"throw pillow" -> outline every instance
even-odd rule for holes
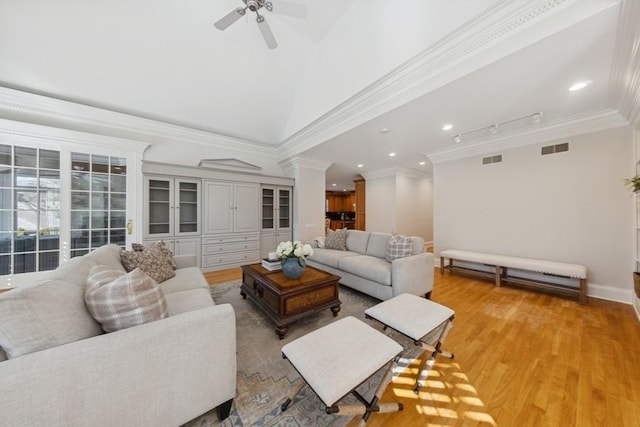
[[[104,332],[113,332],[168,317],[168,312],[166,300],[158,284],[138,268],[126,274],[99,265],[92,268],[89,275],[85,292],[85,301],[88,309],[94,319],[100,323]]]
[[[345,251],[346,250],[346,246],[347,228],[337,230],[333,230],[329,229],[324,244],[324,248],[329,249],[333,249]]]
[[[60,280],[52,280],[33,287],[18,288],[3,294],[0,300],[0,344],[9,359],[53,347],[99,335],[102,333],[100,326],[91,316],[84,303],[84,284],[80,285]]]
[[[385,258],[390,262],[396,259],[401,258],[412,255],[413,246],[413,242],[409,237],[396,235],[392,235],[389,239],[386,251]]]
[[[139,268],[157,282],[160,283],[170,278],[175,276],[175,263],[173,259],[173,255],[166,245],[164,241],[158,241],[144,248],[144,251],[122,251],[121,256],[122,263],[128,273]]]
[[[132,250],[135,252],[142,252],[145,248],[143,244],[137,243],[132,243]]]

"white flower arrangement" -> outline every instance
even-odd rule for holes
[[[308,244],[303,244],[299,241],[288,241],[284,242],[280,242],[276,249],[276,253],[278,257],[282,262],[289,258],[297,258],[300,265],[303,266],[305,265],[305,258],[312,255],[313,251],[312,247]]]

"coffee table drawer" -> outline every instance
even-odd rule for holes
[[[285,300],[285,315],[293,314],[297,312],[305,311],[333,300],[337,299],[335,287],[331,286],[320,288],[306,293],[290,297]]]

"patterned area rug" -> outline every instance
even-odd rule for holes
[[[263,426],[267,427],[326,426],[345,426],[352,417],[325,414],[323,402],[306,386],[285,412],[280,411],[280,405],[294,392],[301,380],[289,362],[281,357],[281,347],[294,339],[343,317],[355,316],[381,331],[380,325],[364,319],[364,310],[380,301],[345,287],[340,286],[341,311],[335,319],[329,309],[323,311],[291,325],[284,339],[280,340],[274,330],[274,324],[249,300],[243,300],[240,294],[240,280],[212,286],[211,293],[216,304],[230,303],[235,310],[237,329],[237,391],[230,417],[221,423],[213,410],[188,423],[183,427],[212,427]],[[405,350],[399,364],[407,366],[419,353],[411,341],[395,332],[384,332],[401,344]],[[369,400],[372,396],[382,374],[378,372],[374,377],[359,387],[358,391]],[[344,400],[354,402],[355,398],[349,397]]]

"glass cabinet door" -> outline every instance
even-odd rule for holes
[[[278,193],[278,211],[279,215],[278,220],[278,229],[291,228],[291,190],[287,189],[280,189]]]
[[[275,211],[275,188],[262,188],[262,230],[273,230],[275,226],[275,217],[274,219]]]
[[[177,234],[195,234],[199,233],[199,201],[200,195],[198,182],[186,181],[176,181],[177,189],[177,195],[178,203],[176,215],[177,215]]]
[[[171,195],[171,181],[160,179],[148,179],[148,235],[168,234],[172,234],[171,211],[172,204]]]

